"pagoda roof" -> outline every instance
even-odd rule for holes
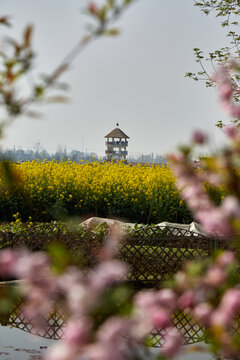
[[[110,133],[105,136],[105,138],[129,138],[121,129],[117,127],[118,128],[113,129]]]

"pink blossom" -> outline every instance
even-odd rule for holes
[[[111,318],[104,322],[104,323],[98,331],[97,337],[100,342],[103,342],[111,344],[124,341],[123,340],[123,335],[125,335],[128,331],[128,326],[130,326],[130,322],[126,319],[124,319],[120,317],[111,317]]]
[[[60,275],[57,279],[57,283],[58,289],[66,296],[68,306],[72,314],[74,314],[77,316],[86,314],[89,310],[89,309],[93,308],[96,303],[99,300],[96,294],[90,288],[90,281],[86,281],[83,274],[76,268],[72,267],[67,269],[65,273]]]
[[[226,216],[227,217],[231,217],[240,218],[240,203],[238,199],[236,197],[229,195],[224,198],[221,205],[222,210]]]
[[[183,190],[184,199],[188,201],[191,201],[193,198],[199,200],[199,198],[203,196],[205,198],[206,196],[202,189],[199,185],[197,181],[195,181],[195,182],[187,184],[188,186],[185,188]]]
[[[93,14],[96,15],[98,12],[99,11],[97,6],[95,2],[90,2],[88,6],[89,11]]]
[[[14,275],[16,271],[16,263],[18,259],[18,255],[16,251],[9,249],[5,249],[0,252],[0,273],[3,277],[4,276]]]
[[[200,210],[196,212],[196,217],[200,222],[204,228],[204,230],[208,233],[213,235],[217,235],[224,238],[231,238],[233,234],[233,229],[231,225],[229,220],[224,213],[221,208],[211,208],[213,209],[205,210]]]
[[[90,325],[90,319],[79,319],[75,318],[70,320],[69,320],[65,329],[64,330],[64,340],[71,346],[75,346],[79,348],[81,348],[83,344],[87,342],[91,326]]]
[[[151,307],[151,306],[155,305],[156,301],[155,296],[155,291],[151,290],[144,290],[146,291],[141,291],[136,294],[134,298],[134,302],[137,306],[145,308]]]
[[[153,328],[161,329],[165,329],[166,327],[170,325],[170,320],[171,318],[169,313],[166,309],[157,307],[152,309],[151,310],[151,322],[153,326]]]
[[[178,301],[179,305],[182,309],[185,309],[193,307],[195,298],[194,294],[192,290],[187,290],[181,295]]]
[[[169,160],[173,162],[174,163],[184,163],[185,159],[185,157],[183,153],[181,152],[176,152],[178,153],[171,154],[168,156]]]
[[[227,67],[222,65],[218,67],[217,71],[211,75],[210,80],[222,85],[226,83],[229,83],[230,75],[228,70]]]
[[[85,348],[84,359],[91,360],[126,360],[126,358],[123,354],[121,350],[114,344],[102,342],[97,342]]]
[[[231,116],[234,118],[239,118],[240,116],[240,106],[235,104],[231,104],[230,111],[229,111]]]
[[[171,310],[173,310],[176,306],[176,295],[174,291],[170,289],[164,289],[159,291],[156,293],[156,297],[157,303],[158,301],[160,305],[165,307]]]
[[[79,315],[83,315],[87,312],[92,308],[93,308],[96,303],[98,299],[97,295],[93,292],[86,286],[82,284],[76,284],[71,286],[70,286],[68,290],[66,291],[66,295],[67,301],[69,308],[73,314]]]
[[[233,90],[232,86],[230,82],[226,82],[224,83],[219,87],[219,91],[220,99],[223,101],[229,101],[231,98],[233,94]]]
[[[169,357],[173,357],[178,354],[183,344],[183,338],[180,332],[175,328],[169,328],[166,332],[165,336],[164,337],[164,343],[162,347],[162,352],[165,356]]]
[[[229,114],[234,118],[239,118],[240,116],[240,106],[233,102],[233,98],[234,90],[231,81],[231,77],[229,71],[226,66],[220,66],[216,73],[212,76],[212,80],[216,82],[218,86],[218,90],[222,109]],[[230,135],[230,137],[231,137],[235,135]]]
[[[230,313],[236,314],[240,309],[240,290],[236,289],[228,289],[224,294],[220,305],[227,313],[232,312]]]
[[[91,287],[94,292],[103,290],[105,287],[110,285],[123,279],[124,275],[126,275],[127,271],[127,268],[125,264],[117,260],[111,260],[113,261],[109,261],[101,263],[95,270],[96,270],[92,276],[90,281]]]
[[[237,126],[231,125],[225,125],[224,127],[223,125],[223,130],[226,135],[231,139],[235,140],[238,134],[239,134],[239,130],[238,130]]]
[[[204,325],[208,326],[210,320],[210,316],[212,312],[212,307],[207,303],[201,303],[194,308],[193,312],[197,319],[199,319]]]
[[[195,143],[200,145],[205,143],[207,140],[207,135],[203,132],[201,130],[197,130],[193,133],[192,137],[192,141]]]
[[[47,324],[46,321],[47,315],[51,312],[52,308],[52,302],[49,296],[41,289],[33,287],[33,288],[28,289],[28,293],[26,295],[26,302],[24,307],[23,308],[23,314],[28,321],[33,325],[34,329],[40,330],[41,328],[45,328]]]
[[[177,177],[177,185],[179,189],[184,190],[184,187],[190,183],[189,177],[186,173],[186,170],[182,167],[184,166],[174,166],[174,170],[175,174]]]
[[[226,251],[221,254],[221,255],[217,257],[216,262],[218,265],[224,268],[233,263],[236,261],[236,258],[233,252],[231,251]]]
[[[82,285],[84,282],[84,276],[82,272],[78,269],[74,267],[70,267],[66,269],[66,271],[57,278],[57,284],[58,288],[62,290],[63,292],[67,292],[72,286],[78,285]]]
[[[219,327],[223,329],[229,329],[232,323],[232,319],[229,315],[225,310],[225,309],[220,308],[213,312],[210,317],[210,325],[214,327],[219,328]]]
[[[220,185],[223,181],[223,176],[220,174],[211,173],[209,174],[205,174],[205,179],[204,177],[203,181],[207,180],[209,184],[211,184],[215,186]]]
[[[222,100],[220,106],[221,104],[221,108],[223,111],[224,112],[231,115],[232,116],[231,114],[235,111],[235,107],[231,101],[228,101]]]
[[[216,287],[222,285],[226,280],[226,273],[222,268],[215,266],[211,266],[213,267],[210,267],[206,274],[205,281],[205,283],[211,286]]]
[[[144,313],[135,309],[134,316],[131,321],[131,325],[128,330],[129,335],[131,339],[136,341],[137,342],[142,342],[146,336],[150,334],[153,328],[150,317],[145,314],[147,313]]]
[[[21,279],[23,278],[27,278],[30,280],[36,281],[36,277],[42,277],[42,273],[49,265],[49,260],[44,252],[32,253],[31,254],[27,251],[22,251],[20,254],[19,259],[16,265],[16,272],[17,276]]]
[[[144,320],[146,326],[148,327],[150,322],[152,328],[153,327],[159,328],[163,329],[169,326],[170,316],[169,309],[173,309],[176,305],[176,297],[173,291],[169,289],[165,289],[158,292],[152,290],[148,291],[142,291],[135,296],[134,303],[138,306],[138,310],[142,311],[142,316],[148,321]]]

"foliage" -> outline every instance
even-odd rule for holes
[[[240,10],[239,8],[240,4],[238,0],[199,0],[201,1],[195,0],[195,6],[200,7],[201,11],[207,15],[211,12],[215,12],[216,13],[216,17],[222,17],[226,18],[227,16],[227,25],[226,23],[226,19],[222,24],[222,26],[226,26],[228,25],[230,20],[231,20],[231,16],[238,15],[240,14]]]
[[[198,73],[187,72],[185,76],[191,78],[196,81],[204,81],[207,87],[211,87],[214,86],[214,80],[212,74],[216,72],[219,65],[226,63],[231,57],[236,58],[240,56],[240,35],[238,31],[239,24],[240,4],[238,0],[200,0],[202,1],[195,0],[195,6],[199,7],[201,11],[207,15],[215,12],[215,16],[222,19],[221,26],[224,28],[229,28],[227,35],[229,41],[229,45],[213,51],[206,56],[203,51],[197,47],[193,49],[196,61],[200,66]],[[240,84],[240,78],[238,70],[231,72],[231,81],[235,91],[234,96],[235,101],[239,102],[239,95],[238,91]],[[234,123],[239,123],[239,117],[235,116],[231,121]],[[223,125],[222,121],[219,121],[216,125],[221,128]]]

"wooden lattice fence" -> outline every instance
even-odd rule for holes
[[[198,233],[175,227],[146,226],[130,231],[125,235],[118,254],[119,258],[126,262],[129,268],[128,276],[126,280],[132,284],[137,289],[149,287],[158,287],[162,281],[168,279],[181,269],[186,261],[212,256],[214,249],[225,246],[225,244],[216,238],[208,238]],[[9,247],[27,247],[34,251],[45,249],[52,241],[57,241],[62,243],[76,254],[76,264],[80,267],[87,269],[92,268],[97,262],[95,255],[102,246],[104,239],[103,234],[86,230],[83,234],[64,225],[56,225],[55,227],[44,225],[44,227],[40,226],[31,228],[15,234],[10,232],[0,232],[0,244],[1,248]],[[204,340],[204,329],[194,320],[187,315],[182,313],[178,313],[174,315],[173,322],[178,329],[182,332],[186,344],[192,344]],[[64,316],[60,311],[56,311],[49,315],[49,327],[37,334],[46,338],[57,339],[62,337],[64,326]],[[26,322],[22,314],[22,303],[19,301],[13,309],[7,321],[10,325],[29,332],[33,331],[32,325]],[[152,344],[157,347],[161,345],[163,332],[155,328],[151,335]],[[239,331],[238,321],[234,330]]]
[[[23,310],[24,303],[20,298],[13,307],[11,311],[7,317],[1,318],[0,316],[0,322],[2,326],[10,326],[35,335],[48,339],[58,340],[61,339],[64,333],[65,322],[65,318],[63,313],[60,308],[58,310],[54,310],[49,314],[46,325],[43,329],[39,330],[34,329],[33,325],[24,319]],[[181,313],[176,313],[173,319],[173,323],[181,332],[184,338],[186,344],[193,344],[204,340],[203,331],[204,329],[194,320],[188,315]],[[154,329],[149,337],[150,340],[153,347],[160,347],[162,343],[164,332],[157,329]]]
[[[166,280],[172,277],[177,271],[182,269],[185,262],[212,256],[214,250],[218,245],[218,240],[212,238],[208,238],[196,232],[192,232],[175,227],[168,227],[152,226],[138,229],[128,234],[125,241],[121,247],[119,253],[120,258],[128,264],[129,268],[129,273],[128,280],[132,282],[137,288],[146,287],[158,287],[162,281]]]
[[[13,307],[10,313],[7,318],[5,316],[4,320],[0,318],[1,325],[9,325],[15,328],[43,337],[47,339],[52,339],[57,340],[61,339],[64,333],[65,321],[64,313],[60,310],[61,308],[56,309],[50,313],[48,317],[46,326],[42,330],[36,331],[33,327],[31,323],[27,322],[23,315],[23,302],[20,298]],[[179,312],[174,314],[172,321],[174,325],[182,334],[186,345],[190,345],[204,341],[204,328],[194,319],[188,314],[181,312]],[[163,330],[154,329],[150,335],[149,338],[152,347],[161,347],[163,339],[164,334]],[[234,323],[233,330],[234,332],[240,334],[240,318]]]
[[[125,235],[119,250],[118,257],[128,264],[129,268],[128,280],[137,288],[146,287],[156,287],[164,280],[168,279],[175,274],[178,270],[182,269],[184,263],[198,258],[205,258],[211,256],[216,248],[223,246],[220,240],[206,237],[196,232],[192,232],[176,227],[144,226],[138,229],[130,231]],[[83,231],[74,230],[66,225],[60,225],[56,224],[55,226],[50,225],[38,226],[16,233],[0,231],[0,248],[11,247],[26,247],[33,251],[43,250],[52,242],[62,242],[74,255],[74,261],[76,265],[82,268],[92,268],[97,262],[96,254],[98,254],[104,240],[104,234],[87,229]]]
[[[56,311],[56,309],[51,312],[46,320],[46,326],[40,330],[36,330],[31,323],[26,320],[23,314],[23,309],[24,303],[20,298],[15,304],[9,314],[7,322],[5,324],[19,329],[36,335],[44,338],[58,340],[62,338],[64,330],[65,320],[64,315],[60,307]]]

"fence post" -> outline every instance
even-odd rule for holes
[[[213,237],[212,240],[213,241],[212,254],[211,254],[212,256],[214,252],[218,249],[219,249],[219,242],[217,238],[215,237]]]

